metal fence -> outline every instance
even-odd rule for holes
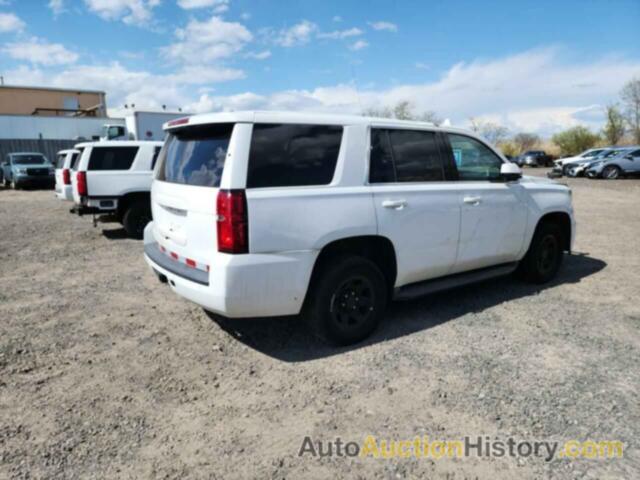
[[[19,152],[39,152],[45,155],[50,161],[55,162],[56,153],[61,150],[72,148],[75,144],[80,143],[76,140],[63,140],[41,139],[0,139],[0,160],[5,160],[8,153]]]

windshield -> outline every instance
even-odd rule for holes
[[[161,165],[158,172],[158,180],[174,183],[198,186],[219,187],[228,147],[234,124],[210,124],[187,127],[170,133],[159,159]]]
[[[603,152],[603,150],[593,150],[584,153],[581,155],[585,158],[591,158],[596,156]]]
[[[42,165],[46,163],[46,159],[41,155],[21,155],[17,156],[13,156],[13,165]]]

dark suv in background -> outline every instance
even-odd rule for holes
[[[544,151],[540,150],[531,150],[525,152],[516,158],[515,162],[520,166],[545,167],[552,166],[552,157]]]

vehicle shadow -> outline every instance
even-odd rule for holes
[[[228,319],[207,311],[208,317],[235,339],[264,354],[286,362],[302,362],[335,355],[431,328],[452,320],[471,312],[479,312],[501,303],[536,294],[542,291],[563,284],[578,283],[583,279],[600,271],[607,266],[604,261],[590,257],[586,254],[576,254],[567,256],[556,280],[544,285],[533,285],[517,280],[512,276],[496,279],[443,292],[404,302],[394,302],[389,305],[386,316],[379,328],[370,338],[358,344],[345,347],[334,347],[323,344],[309,333],[304,320],[301,316],[270,318],[242,319]]]
[[[102,233],[107,239],[112,240],[122,240],[130,238],[124,228],[116,228],[112,229],[102,229]]]

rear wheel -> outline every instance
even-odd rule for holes
[[[130,237],[137,239],[142,239],[145,227],[151,221],[152,216],[150,208],[147,204],[140,202],[132,204],[128,207],[123,216],[122,221],[125,230]]]
[[[387,288],[384,276],[378,267],[372,262],[362,257],[352,256],[345,256],[334,259],[331,264],[320,271],[311,288],[305,314],[312,332],[317,336],[330,343],[340,345],[348,345],[364,340],[376,329],[384,313],[387,301]]]
[[[605,179],[616,179],[620,178],[622,172],[621,172],[620,168],[614,165],[609,165],[604,168],[602,172],[602,177]]]
[[[544,223],[537,228],[528,251],[523,259],[520,263],[518,270],[523,279],[533,283],[546,283],[555,277],[559,269],[563,259],[563,236],[560,227],[553,223]]]

